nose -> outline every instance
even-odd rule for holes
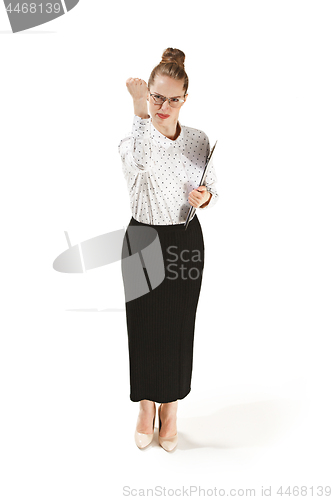
[[[167,101],[166,99],[161,107],[161,110],[164,111],[170,110],[170,107],[168,99]],[[167,114],[166,112],[165,114]]]

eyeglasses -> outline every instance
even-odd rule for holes
[[[153,99],[155,104],[157,105],[161,105],[167,100],[168,100],[171,107],[178,108],[182,106],[182,105],[185,101],[185,99],[180,98],[176,97],[168,98],[158,94],[154,94],[150,93],[150,95]]]

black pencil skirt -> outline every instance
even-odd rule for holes
[[[202,229],[196,213],[185,231],[184,224],[168,225],[151,225],[140,223],[132,217],[126,230],[123,241],[121,266],[126,302],[126,315],[128,339],[130,379],[130,400],[136,402],[145,399],[161,403],[172,402],[187,396],[191,389],[195,320],[202,279],[204,264],[204,243]]]

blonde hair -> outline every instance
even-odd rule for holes
[[[152,86],[157,75],[165,75],[170,77],[176,80],[184,80],[183,88],[184,90],[184,96],[186,93],[188,88],[189,82],[187,74],[184,67],[185,55],[181,50],[172,48],[167,48],[163,53],[161,62],[153,69],[149,78],[148,83],[148,89]]]

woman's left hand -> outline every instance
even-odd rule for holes
[[[190,192],[188,200],[191,205],[196,208],[200,207],[203,204],[210,200],[211,195],[207,190],[206,186],[202,185],[195,189]]]

